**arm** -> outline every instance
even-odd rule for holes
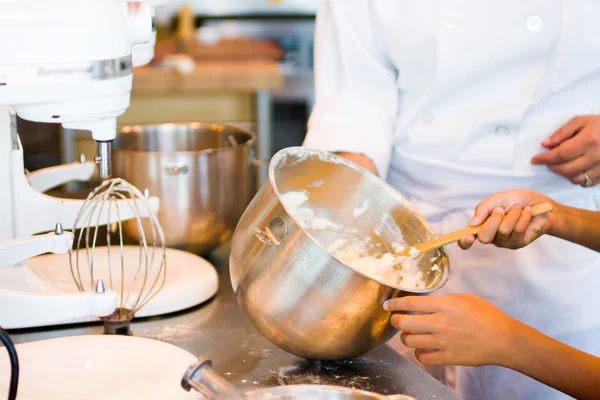
[[[377,37],[377,24],[372,20],[370,0],[357,0],[350,3],[344,0],[322,0],[317,17],[315,36],[315,79],[316,101],[309,120],[307,134],[303,146],[341,153],[344,157],[385,177],[391,155],[393,131],[398,104],[398,93],[396,83],[397,72],[386,57],[386,53]]]
[[[515,331],[516,335],[514,346],[510,354],[510,359],[505,360],[504,366],[517,371],[569,395],[578,399],[600,399],[600,359],[559,342],[526,325],[516,321]]]
[[[592,250],[600,252],[600,212],[577,209],[559,204],[541,194],[525,189],[517,189],[494,194],[483,201],[478,205],[470,225],[474,226],[484,224],[477,238],[482,243],[487,244],[492,243],[499,247],[517,249],[528,245],[542,235],[547,234],[584,246]],[[531,213],[531,207],[546,202],[551,202],[555,208],[552,212],[532,218]],[[475,237],[469,236],[460,241],[459,245],[464,249],[469,248],[475,241]]]
[[[403,297],[390,300],[383,306],[388,310],[396,312],[409,312],[426,313],[426,315],[410,315],[394,313],[391,320],[392,325],[402,331],[401,340],[408,347],[414,348],[417,359],[424,364],[449,364],[470,366],[497,365],[515,370],[578,399],[600,399],[600,358],[592,356],[565,345],[506,315],[493,305],[474,295],[446,295],[440,296]]]
[[[585,210],[559,205],[558,208],[558,217],[556,223],[550,228],[548,233],[552,235],[560,238],[586,247],[595,251],[600,252],[600,212]]]

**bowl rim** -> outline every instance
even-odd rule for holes
[[[331,253],[312,235],[299,224],[283,201],[275,180],[275,170],[279,163],[285,160],[288,155],[298,155],[303,152],[307,156],[317,156],[324,161],[343,165],[378,183],[386,192],[404,204],[417,217],[427,230],[435,236],[435,232],[429,223],[416,209],[412,203],[411,203],[394,188],[378,176],[359,166],[331,152],[299,146],[294,146],[285,148],[279,151],[271,158],[268,171],[269,182],[274,193],[288,216],[292,219],[299,229],[305,234],[320,248],[340,264],[365,278],[376,282],[384,286],[410,293],[425,294],[431,293],[444,287],[449,279],[450,271],[450,265],[448,256],[442,248],[439,249],[441,257],[444,262],[442,276],[434,286],[423,289],[406,288],[401,286],[393,285],[379,278],[368,275],[345,263]]]
[[[117,135],[121,134],[124,135],[136,133],[135,129],[152,127],[175,126],[186,126],[194,128],[205,128],[209,129],[216,127],[225,128],[248,136],[249,138],[246,142],[227,147],[213,148],[198,150],[166,151],[151,151],[127,149],[112,149],[112,153],[143,154],[167,156],[188,155],[202,155],[211,156],[223,152],[245,147],[250,147],[255,154],[255,148],[257,141],[257,134],[231,125],[214,123],[192,122],[172,122],[174,123],[138,124],[122,126],[117,129]]]
[[[245,391],[244,394],[250,394],[255,393],[257,394],[274,391],[284,391],[292,389],[305,390],[313,390],[318,389],[351,394],[361,394],[376,399],[387,399],[387,397],[380,394],[362,389],[349,388],[344,386],[328,385],[302,384],[295,385],[287,385],[270,387],[266,387]]]

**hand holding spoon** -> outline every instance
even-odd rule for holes
[[[477,235],[483,226],[483,224],[478,226],[470,226],[461,229],[421,243],[403,250],[394,254],[394,257],[398,258],[415,257],[423,253],[440,248],[444,246],[458,241],[464,237],[471,234],[475,236]],[[532,217],[533,217],[547,213],[553,210],[553,207],[551,203],[543,203],[532,207]]]

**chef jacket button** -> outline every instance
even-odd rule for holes
[[[503,125],[500,125],[495,128],[495,133],[499,135],[505,135],[509,133],[510,132],[509,128]]]
[[[435,116],[432,114],[427,114],[422,117],[423,124],[430,125],[435,120]]]
[[[535,15],[532,15],[527,18],[526,22],[526,26],[529,31],[533,32],[537,32],[541,29],[542,25],[542,20],[539,16]]]

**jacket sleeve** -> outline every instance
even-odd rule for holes
[[[315,43],[315,105],[309,118],[307,135],[302,146],[329,151],[340,151],[364,154],[374,162],[381,177],[385,178],[391,157],[395,118],[399,103],[396,82],[397,73],[385,55],[383,42],[376,37],[370,7],[370,0],[321,0],[316,22]]]

